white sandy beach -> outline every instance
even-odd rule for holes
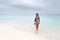
[[[60,40],[60,0],[0,0],[0,40]],[[40,19],[40,24],[39,28],[38,33],[36,33],[35,28],[35,24],[34,26],[36,15],[36,13],[40,14],[38,15]]]
[[[33,29],[23,28],[24,27],[29,26],[25,24],[20,22],[21,23],[17,22],[12,22],[6,21],[8,22],[4,21],[6,22],[0,22],[0,40],[56,40],[57,38],[56,37],[56,33],[55,35],[52,29],[52,31],[50,30],[51,33],[50,34],[47,30],[47,33],[46,30],[42,31],[44,30],[39,30],[38,34],[37,35],[32,27],[31,28]]]

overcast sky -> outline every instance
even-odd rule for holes
[[[0,14],[33,14],[37,12],[41,14],[60,14],[60,0],[0,0]]]

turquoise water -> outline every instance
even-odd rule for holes
[[[11,20],[15,21],[13,20],[17,21],[21,21],[25,23],[27,23],[31,25],[34,25],[34,21],[35,15],[0,15],[0,20],[6,20],[13,21]],[[53,27],[60,28],[60,15],[40,15],[40,21],[41,19],[40,23],[41,25],[45,25],[45,24],[50,26]]]

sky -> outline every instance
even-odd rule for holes
[[[43,14],[60,14],[60,0],[0,0],[0,14],[34,14],[38,12],[38,13]]]

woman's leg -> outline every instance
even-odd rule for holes
[[[36,24],[36,31],[38,31],[38,28],[39,24]]]

